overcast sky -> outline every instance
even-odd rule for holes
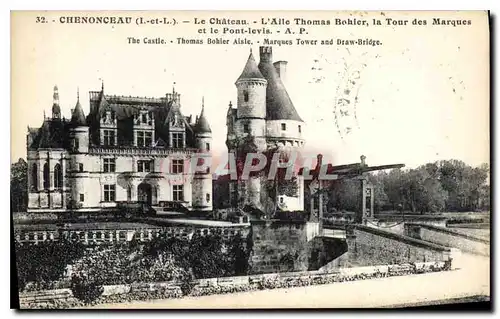
[[[305,122],[306,152],[327,154],[334,164],[358,162],[362,153],[370,165],[403,163],[410,167],[437,160],[456,158],[473,165],[489,161],[489,54],[486,19],[478,14],[470,14],[473,25],[466,27],[347,28],[329,27],[312,29],[309,38],[377,39],[383,42],[381,46],[326,46],[273,46],[273,59],[289,61],[285,83],[289,94],[298,112]],[[99,90],[103,78],[106,94],[160,97],[174,88],[181,94],[181,110],[186,115],[199,113],[203,95],[208,119],[212,128],[214,151],[220,154],[226,152],[225,143],[226,130],[225,119],[229,101],[236,102],[236,88],[234,83],[242,71],[251,47],[258,62],[258,44],[237,46],[181,45],[132,45],[127,43],[127,36],[174,39],[182,33],[191,38],[199,38],[195,26],[173,29],[141,26],[65,25],[58,24],[36,25],[32,16],[18,16],[13,19],[12,123],[12,140],[11,157],[13,161],[26,156],[26,126],[39,127],[43,120],[43,112],[51,113],[53,85],[58,85],[63,116],[68,117],[76,102],[76,91],[79,86],[81,103],[87,115],[89,110],[88,91]],[[345,65],[358,69],[356,114],[357,120],[350,133],[341,137],[335,122],[335,103],[346,84]],[[342,130],[348,123],[346,119],[338,125]],[[276,37],[293,40],[298,36]],[[319,83],[311,83],[317,77],[323,78]],[[380,13],[364,16],[369,19]],[[262,16],[256,13],[248,19]],[[317,18],[320,13],[310,15]]]

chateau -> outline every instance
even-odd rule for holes
[[[71,210],[96,211],[116,208],[120,202],[145,202],[152,206],[160,205],[166,202],[175,202],[190,210],[212,211],[212,178],[210,170],[195,173],[186,166],[194,155],[210,156],[212,138],[210,126],[205,116],[202,101],[201,114],[194,119],[183,115],[181,111],[180,94],[174,91],[159,98],[117,96],[104,94],[104,84],[100,91],[89,92],[90,102],[90,112],[86,117],[78,97],[69,121],[62,117],[57,86],[54,88],[52,117],[45,118],[40,128],[28,128],[27,145],[28,179],[28,212],[63,212]]]
[[[272,47],[260,46],[260,60],[258,66],[251,51],[241,74],[235,84],[237,88],[237,107],[229,106],[226,122],[227,128],[227,137],[226,144],[228,148],[228,152],[240,157],[253,152],[273,154],[277,153],[284,154],[300,150],[304,145],[305,141],[302,136],[305,124],[298,114],[289,96],[283,83],[286,73],[287,61],[273,62],[272,53]],[[293,183],[292,187],[283,187],[293,190],[288,192],[281,187],[274,187],[278,191],[270,190],[265,177],[255,177],[239,181],[230,185],[230,199],[233,204],[240,207],[250,206],[265,211],[275,210],[265,204],[270,200],[275,201],[281,211],[303,211],[304,207],[304,186],[303,177],[297,175],[289,181],[279,181],[283,183]]]

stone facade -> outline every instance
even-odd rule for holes
[[[70,121],[60,115],[60,108],[53,108],[52,118],[45,118],[41,128],[28,128],[27,148],[28,158],[28,212],[65,212],[70,210],[95,211],[116,207],[118,202],[146,202],[153,207],[163,201],[179,202],[191,210],[212,211],[212,178],[210,170],[197,172],[191,164],[200,157],[210,157],[212,139],[210,127],[203,113],[195,121],[183,115],[180,109],[180,94],[174,92],[160,98],[154,98],[104,95],[104,86],[101,91],[90,92],[90,113],[85,117],[78,98]],[[59,103],[58,97],[54,101],[54,105]]]

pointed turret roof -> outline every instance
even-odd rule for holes
[[[76,126],[86,126],[86,120],[83,109],[80,103],[79,96],[79,92],[77,92],[77,102],[71,118],[71,123],[75,125]]]
[[[303,122],[297,112],[275,67],[272,62],[272,55],[270,47],[261,47],[261,52],[260,61],[258,67],[261,73],[267,81],[266,96],[266,120],[294,120]]]
[[[202,104],[202,108],[196,127],[196,132],[201,133],[211,133],[211,129],[207,119],[206,118],[204,114],[204,99],[203,97]]]
[[[245,79],[265,79],[261,72],[260,72],[256,62],[253,56],[252,51],[250,51],[250,55],[249,56],[246,64],[242,72],[237,81],[239,81]]]

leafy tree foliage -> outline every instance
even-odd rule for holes
[[[488,181],[489,173],[489,165],[485,164],[476,167],[472,167],[459,160],[449,160],[426,164],[413,169],[395,169],[388,171],[384,171],[369,175],[368,180],[374,186],[375,201],[374,205],[376,211],[387,210],[403,210],[415,213],[435,213],[445,211],[467,211],[488,210],[490,205],[490,189]],[[329,203],[330,209],[358,211],[360,186],[359,181],[353,180],[340,180],[332,183]]]
[[[16,163],[11,164],[11,178],[10,187],[11,193],[10,197],[11,205],[11,210],[15,212],[22,212],[26,211],[28,201],[27,188],[27,162],[21,158]]]

